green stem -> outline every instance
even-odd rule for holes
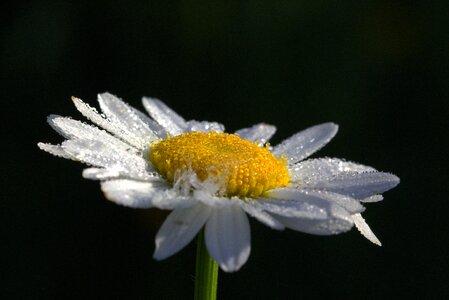
[[[204,230],[201,230],[198,235],[197,242],[196,272],[195,285],[195,300],[215,300],[216,298],[218,278],[218,266],[214,259],[210,256],[206,247],[204,239]]]

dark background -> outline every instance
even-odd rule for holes
[[[108,90],[141,110],[140,98],[145,95],[162,99],[187,119],[212,120],[224,123],[230,132],[262,121],[274,124],[279,128],[273,144],[308,126],[327,121],[339,123],[340,131],[336,138],[315,156],[341,157],[395,173],[401,178],[401,185],[386,194],[383,202],[369,205],[364,217],[384,244],[378,247],[365,240],[355,229],[348,233],[330,237],[313,236],[291,231],[274,231],[252,220],[252,253],[246,265],[234,275],[220,272],[218,297],[222,299],[317,299],[443,298],[448,296],[448,252],[449,240],[447,155],[448,141],[449,18],[447,4],[434,1],[183,1],[114,1],[66,2],[35,0],[2,5],[0,63],[2,133],[1,266],[1,299],[121,299],[190,299],[193,293],[195,249],[194,242],[176,255],[162,262],[153,261],[154,237],[166,213],[158,210],[134,210],[115,205],[105,200],[97,182],[81,179],[83,165],[50,156],[36,147],[38,141],[57,143],[63,140],[46,123],[46,116],[52,113],[83,119],[70,102],[72,94],[96,106],[96,94]]]

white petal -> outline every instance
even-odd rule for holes
[[[148,175],[152,170],[150,165],[141,156],[118,149],[100,140],[96,141],[90,140],[84,140],[79,139],[75,140],[66,140],[61,145],[62,149],[78,160],[93,166],[115,169],[132,178],[148,179]]]
[[[351,216],[353,217],[352,218],[356,227],[363,236],[365,236],[368,240],[377,245],[381,246],[381,242],[379,240],[372,231],[361,215],[362,214],[355,214]]]
[[[285,204],[281,204],[292,211],[295,209],[294,205],[296,205],[298,211],[290,214],[290,216],[303,217],[315,218],[320,216],[319,211],[323,209],[328,209],[328,203],[334,203],[342,207],[350,213],[356,213],[364,211],[364,207],[356,200],[346,196],[330,192],[310,190],[301,190],[289,188],[280,188],[271,191],[268,196],[276,199],[287,200]],[[280,206],[280,201],[278,205],[276,202],[272,204]]]
[[[95,168],[88,168],[83,170],[82,176],[87,179],[96,180],[104,180],[117,178],[121,176],[120,171],[118,170],[113,169]]]
[[[350,213],[345,209],[333,201],[326,199],[323,195],[312,192],[303,191],[291,189],[278,189],[272,191],[269,195],[272,197],[279,199],[291,199],[290,202],[296,202],[305,203],[314,209],[310,210],[313,212],[310,216],[291,213],[291,215],[283,211],[277,212],[271,208],[271,212],[275,218],[287,227],[296,230],[312,234],[323,235],[336,234],[348,230],[352,227],[353,223]],[[280,200],[274,200],[272,204],[274,207]],[[316,206],[321,210],[321,214],[316,213]]]
[[[82,176],[87,179],[94,180],[105,180],[116,179],[120,178],[123,179],[148,180],[146,181],[160,180],[160,176],[155,173],[149,173],[144,174],[137,173],[138,176],[133,177],[131,176],[136,175],[136,173],[131,171],[123,170],[123,168],[88,168],[83,170]]]
[[[266,144],[276,131],[276,127],[275,126],[263,123],[260,123],[248,128],[244,128],[237,131],[234,133],[236,134],[242,138],[250,141],[258,143],[259,145],[263,145]]]
[[[185,120],[180,116],[161,101],[157,99],[153,98],[143,97],[142,101],[145,108],[152,118],[164,128],[169,134],[174,135],[179,135],[187,130],[187,124]]]
[[[164,222],[156,236],[156,248],[153,257],[158,260],[164,259],[176,253],[186,246],[196,235],[205,223],[211,212],[211,208],[205,205],[199,203],[191,207],[175,209],[170,214]]]
[[[312,188],[330,191],[352,197],[358,199],[364,199],[369,197],[389,190],[396,186],[399,182],[399,178],[393,174],[380,172],[368,172],[370,173],[348,174],[338,175],[328,179],[323,179],[319,181],[307,184],[307,188]]]
[[[309,156],[321,148],[333,138],[337,132],[338,126],[333,123],[326,123],[318,125],[306,129],[292,136],[278,145],[273,150],[273,154],[279,157],[283,155],[288,159],[288,164],[291,165]]]
[[[115,96],[109,93],[103,93],[98,95],[98,101],[103,112],[110,121],[129,134],[142,141],[141,144],[145,145],[158,139],[156,135],[140,117],[136,112],[136,110]]]
[[[302,197],[289,195],[286,199],[258,199],[250,202],[253,205],[258,207],[262,210],[272,213],[288,217],[302,218],[313,219],[326,219],[328,215],[326,211],[330,205],[328,201],[312,198],[310,199],[305,196],[301,195]]]
[[[205,239],[206,245],[210,254],[218,263],[223,271],[232,272],[239,270],[243,264],[247,261],[251,250],[250,239],[250,229],[248,220],[246,215],[239,206],[231,206],[219,209],[213,209],[212,213],[206,224],[205,231]]]
[[[365,203],[369,203],[378,202],[383,200],[383,196],[381,195],[375,195],[368,197],[360,200],[360,202]]]
[[[120,139],[141,150],[147,147],[150,141],[144,141],[139,137],[132,134],[128,130],[118,123],[115,123],[108,119],[104,115],[100,115],[95,108],[92,107],[85,103],[81,100],[75,97],[71,97],[76,107],[81,113],[84,116],[95,124],[103,128],[109,132],[113,134]]]
[[[125,179],[119,179],[102,182],[101,187],[107,199],[108,199],[118,204],[135,208],[148,208],[155,207],[163,209],[172,209],[178,207],[186,207],[193,204],[193,200],[186,197],[181,197],[162,181],[143,182]]]
[[[352,214],[362,212],[366,209],[355,199],[339,194],[325,191],[309,190],[301,190],[289,188],[281,188],[272,191],[271,195],[280,199],[293,199],[297,201],[306,201],[311,202],[316,201],[319,199],[337,204]],[[321,202],[318,201],[316,205],[317,205]]]
[[[67,159],[76,160],[77,162],[77,159],[65,151],[64,150],[60,145],[55,145],[44,143],[38,143],[38,147],[42,150],[47,152],[58,157],[61,157]]]
[[[292,181],[298,181],[302,183],[307,183],[317,181],[321,179],[326,178],[345,173],[353,173],[372,172],[376,171],[374,168],[360,164],[350,162],[335,158],[320,158],[316,159],[311,159],[297,163],[290,167],[289,171]]]
[[[277,219],[288,228],[302,232],[317,235],[329,235],[338,234],[349,230],[353,227],[353,222],[351,216],[347,211],[340,207],[336,205],[332,205],[330,208],[330,215],[327,219],[323,220],[317,220],[301,218],[287,217],[275,215],[273,216]]]
[[[191,121],[187,121],[187,130],[185,131],[194,132],[208,132],[212,131],[221,133],[224,132],[225,128],[222,124],[215,122],[200,121],[190,120]]]
[[[110,134],[105,131],[98,128],[67,117],[63,117],[55,115],[51,115],[47,117],[47,121],[50,125],[55,130],[63,136],[68,139],[75,139],[94,140],[92,141],[100,140],[107,144],[128,152],[133,152],[138,153],[137,149],[130,147],[130,145],[116,138]]]
[[[244,201],[239,201],[239,205],[243,208],[245,212],[267,226],[273,229],[279,230],[283,230],[284,226],[278,221],[270,215],[262,210],[259,206],[253,205]],[[253,202],[257,202],[257,199],[256,201]]]

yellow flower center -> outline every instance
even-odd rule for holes
[[[169,181],[173,183],[179,175],[188,170],[192,170],[201,181],[212,180],[216,183],[221,185],[227,196],[252,197],[260,196],[266,191],[278,187],[287,186],[290,179],[286,165],[286,159],[282,158],[278,159],[266,148],[261,148],[256,144],[231,134],[212,132],[207,133],[199,132],[191,132],[168,138],[152,145],[150,155],[150,159],[157,171]]]

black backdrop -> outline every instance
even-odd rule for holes
[[[252,253],[248,262],[238,273],[230,274],[220,273],[219,299],[252,299],[387,298],[441,298],[448,295],[448,210],[447,186],[449,43],[447,5],[433,1],[249,1],[234,2],[208,1],[115,1],[65,2],[35,0],[2,5],[0,62],[2,115],[1,273],[1,299],[121,298],[126,299],[189,299],[193,292],[195,248],[193,243],[173,257],[161,262],[153,261],[154,237],[166,213],[156,210],[136,210],[120,207],[105,200],[97,183],[81,179],[82,165],[53,157],[39,150],[35,144],[40,141],[57,143],[62,140],[45,122],[46,115],[53,113],[81,118],[69,99],[73,94],[96,106],[96,93],[107,91],[118,95],[141,110],[140,98],[144,95],[161,98],[187,119],[212,120],[224,123],[230,131],[262,121],[274,124],[279,128],[273,144],[308,126],[327,121],[339,123],[340,131],[336,138],[315,156],[342,157],[397,174],[403,182],[395,189],[385,194],[384,202],[369,205],[364,216],[385,246],[379,247],[369,243],[355,229],[347,234],[329,237],[312,236],[291,231],[276,232],[252,220]]]

